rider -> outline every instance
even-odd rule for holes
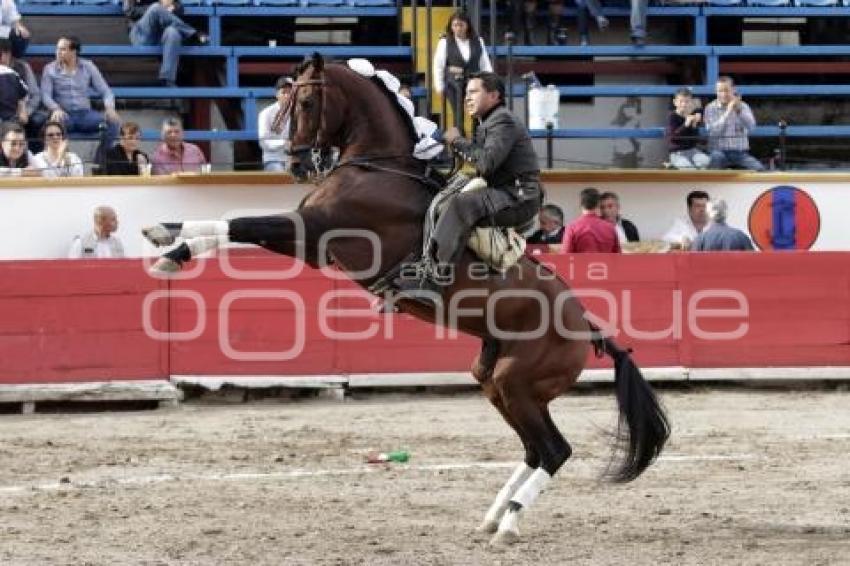
[[[437,271],[441,274],[452,273],[451,268],[460,259],[474,226],[516,227],[530,222],[537,215],[542,199],[538,159],[527,130],[517,117],[505,107],[505,85],[497,75],[486,71],[472,76],[467,85],[465,103],[467,112],[479,122],[474,142],[463,138],[455,126],[445,132],[444,139],[451,151],[475,167],[477,174],[486,180],[487,188],[458,193],[450,202],[439,218],[432,236],[436,246]],[[419,270],[418,280],[401,279],[401,291],[422,289],[441,294],[443,286],[453,282],[424,270]]]

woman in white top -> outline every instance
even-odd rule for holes
[[[434,89],[439,94],[445,94],[453,109],[456,127],[463,131],[464,114],[463,110],[466,84],[471,75],[478,72],[492,72],[493,68],[484,43],[475,30],[469,17],[463,11],[457,11],[450,18],[444,35],[437,44],[433,65]]]
[[[276,102],[259,113],[258,118],[258,127],[259,143],[262,149],[263,166],[265,171],[285,171],[288,166],[288,160],[285,153],[288,143],[288,117],[284,114],[294,82],[290,77],[283,76],[276,81],[275,88]]]
[[[45,145],[45,150],[37,154],[33,159],[32,163],[33,167],[41,171],[43,177],[75,177],[84,176],[84,168],[81,159],[75,154],[68,151],[68,142],[65,128],[60,122],[48,121],[44,126],[42,133]]]

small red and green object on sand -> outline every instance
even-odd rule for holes
[[[409,461],[410,455],[407,451],[401,450],[384,453],[373,452],[368,454],[366,459],[367,463],[379,463],[394,462],[403,463]]]

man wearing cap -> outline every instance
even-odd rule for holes
[[[290,77],[282,76],[276,81],[275,92],[276,102],[269,106],[259,113],[258,120],[259,143],[263,152],[263,167],[265,171],[285,171],[288,167],[288,160],[285,152],[289,144],[289,118],[285,114],[289,98],[292,92],[294,82]]]

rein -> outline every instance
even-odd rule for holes
[[[402,159],[414,159],[412,156],[404,154],[398,154],[394,155],[388,155],[366,156],[354,157],[337,163],[328,173],[328,175],[332,174],[335,170],[345,166],[355,166],[370,170],[384,172],[401,176],[412,179],[438,191],[442,188],[441,185],[426,175],[419,175],[395,168],[378,165],[374,163],[376,161]]]

